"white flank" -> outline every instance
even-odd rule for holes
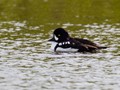
[[[78,50],[79,49],[69,48],[64,48],[58,47],[56,51],[67,52],[77,52]]]
[[[50,42],[51,44],[51,50],[55,50],[54,49],[57,44],[57,42]]]

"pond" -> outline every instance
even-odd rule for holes
[[[84,1],[80,0],[69,0],[71,1],[65,0],[66,1],[60,0],[35,0],[37,1],[31,0],[17,0],[19,1],[12,0],[8,2],[6,0],[2,0],[0,4],[0,90],[60,90],[119,90],[120,86],[120,21],[120,11],[119,13],[120,5],[120,1],[116,0],[112,1],[112,0],[107,1],[99,0],[88,0]],[[65,28],[69,33],[73,37],[86,38],[100,45],[110,47],[100,51],[96,53],[88,53],[84,54],[82,53],[62,52],[56,53],[50,50],[50,44],[46,41],[51,38],[54,30],[59,27]]]

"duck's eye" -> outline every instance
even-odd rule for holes
[[[58,34],[59,37],[62,35]]]

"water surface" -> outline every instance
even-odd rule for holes
[[[9,1],[5,0],[1,0],[0,5],[0,90],[60,90],[119,90],[120,86],[120,11],[120,0],[111,0],[107,1],[101,0],[45,0],[11,0]],[[96,43],[103,46],[108,46],[109,48],[98,52],[93,54],[89,53],[84,54],[82,53],[61,52],[57,53],[50,51],[50,44],[46,41],[52,37],[52,33],[57,27],[61,27],[66,29],[72,37],[85,38],[95,42]]]
[[[95,42],[104,46],[108,46],[109,48],[105,50],[101,50],[100,52],[92,54],[72,53],[71,52],[65,53],[56,53],[52,51],[49,50],[50,46],[47,42],[48,39],[51,38],[51,34],[53,30],[53,29],[48,31],[48,33],[45,33],[41,31],[39,31],[40,29],[44,31],[44,27],[49,26],[54,27],[54,25],[59,27],[59,25],[54,24],[50,24],[35,26],[27,26],[26,22],[21,22],[12,21],[8,22],[1,22],[0,29],[1,27],[0,36],[1,40],[0,49],[0,84],[0,89],[3,90],[7,90],[9,87],[9,90],[17,90],[15,89],[22,90],[26,89],[29,90],[40,90],[38,89],[45,90],[56,90],[60,89],[65,90],[97,90],[95,89],[102,90],[107,90],[109,89],[114,90],[118,90],[120,86],[120,80],[119,82],[120,76],[120,55],[119,45],[120,43],[120,37],[119,39],[120,28],[118,23],[116,24],[111,25],[103,23],[104,24],[98,24],[96,23],[84,25],[80,24],[73,24],[69,23],[59,24],[68,31],[69,31],[71,36],[85,38],[89,39]],[[77,28],[74,31],[71,29],[75,27]]]

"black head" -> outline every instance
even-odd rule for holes
[[[62,42],[68,40],[69,36],[68,32],[66,31],[62,28],[58,28],[54,30],[56,31],[53,32],[53,38],[48,41]]]

